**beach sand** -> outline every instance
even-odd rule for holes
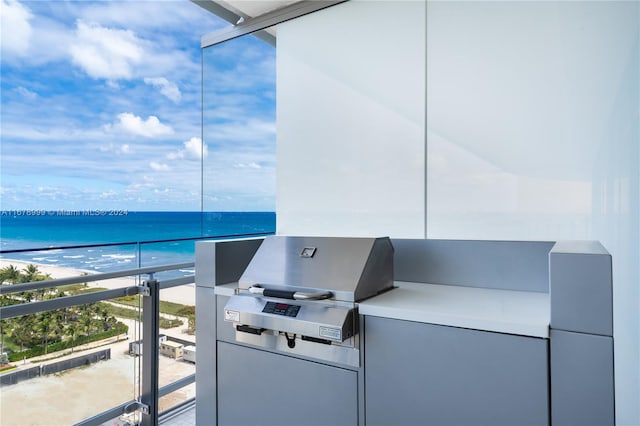
[[[0,388],[0,422],[1,426],[46,425],[56,426],[72,424],[132,399],[136,396],[139,374],[135,372],[139,359],[128,355],[129,339],[98,348],[97,350],[111,347],[111,359],[61,373],[37,378]],[[194,373],[195,365],[185,361],[171,359],[160,355],[160,386]],[[161,290],[160,299],[188,305],[195,305],[195,286],[192,284]],[[195,386],[191,385],[160,399],[160,412],[195,396]],[[53,278],[62,278],[78,276],[93,272],[48,265],[36,264],[41,273],[48,274]],[[137,281],[133,276],[89,283],[90,287],[117,288],[136,285]],[[195,337],[184,334],[185,326],[168,329],[161,329],[159,333],[195,341]],[[32,263],[8,259],[0,259],[0,269],[12,264],[20,270]],[[130,327],[129,336],[136,339],[138,327],[133,321],[125,320]],[[41,362],[14,363],[21,368],[28,368]],[[65,358],[56,358],[50,362],[58,361]],[[65,357],[70,357],[78,354],[70,354]],[[91,349],[83,353],[91,353]]]
[[[112,358],[107,361],[102,361],[87,367],[78,368],[57,374],[32,379],[9,386],[5,386],[0,389],[0,425],[5,426],[48,425],[53,426],[73,424],[137,397],[137,380],[140,376],[137,372],[138,358],[132,357],[125,353],[128,349],[128,340],[112,346]],[[159,356],[160,386],[167,384],[186,376],[195,373],[195,365],[188,362],[174,360],[163,356]],[[190,385],[164,397],[160,401],[159,408],[161,412],[179,403],[195,396],[195,386]]]
[[[176,287],[161,290],[160,299],[186,305],[191,305],[195,306],[195,283],[182,286]],[[64,278],[80,276],[85,274],[92,275],[96,273],[92,271],[60,267],[46,264],[32,263],[37,266],[40,273],[49,275],[53,278]],[[123,277],[103,281],[93,282],[88,282],[89,287],[99,287],[111,289],[137,285],[138,281],[136,277]],[[28,262],[10,259],[0,259],[0,269],[12,265],[21,271],[33,262]]]

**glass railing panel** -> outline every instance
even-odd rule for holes
[[[241,235],[257,233],[274,233],[276,228],[276,215],[274,211],[251,211],[247,212],[205,212],[202,214],[203,228],[203,236],[216,236]]]
[[[195,383],[193,383],[159,398],[159,413],[166,413],[171,410],[179,406],[183,403],[195,397],[196,393],[196,387]]]
[[[195,259],[195,239],[189,239],[187,240],[180,240],[145,243],[139,244],[139,258],[141,267],[150,267],[173,264],[193,263]],[[154,278],[158,280],[163,280],[177,278],[187,276],[192,276],[195,272],[193,267],[186,267],[175,270],[159,272],[154,274]]]
[[[74,248],[56,248],[45,250],[15,251],[4,251],[0,259],[0,269],[12,264],[20,270],[31,264],[37,265],[41,274],[48,275],[53,278],[60,278],[74,275],[110,272],[134,269],[138,267],[139,261],[139,250],[137,244],[124,244],[122,245],[108,245],[86,246]]]
[[[71,424],[85,420],[140,397],[142,388],[142,308],[145,297],[137,295],[126,296],[122,296],[92,303],[2,320],[1,352],[11,357],[3,377],[3,382],[16,383],[3,385],[0,402],[3,407],[29,406],[28,410],[3,409],[0,424],[25,424],[25,414],[32,423]],[[169,385],[170,390],[164,390],[158,407],[160,414],[195,398],[194,376],[195,372],[195,290],[193,266],[195,239],[161,242],[13,252],[2,253],[0,269],[3,286],[35,281],[64,278],[69,279],[87,277],[87,282],[80,279],[71,284],[58,282],[56,287],[40,288],[19,292],[2,294],[2,305],[23,304],[67,296],[84,296],[102,290],[122,289],[138,285],[152,277],[162,284],[176,279],[187,280],[186,284],[163,289],[160,293],[160,315],[159,332],[162,341],[158,343],[159,388]],[[155,267],[161,268],[175,263],[188,264],[171,271],[91,281],[96,273],[113,273],[120,270]],[[103,350],[107,352],[92,356],[100,360],[94,364],[82,359],[61,373],[48,366]],[[64,395],[74,399],[74,409],[53,411],[50,395]],[[10,372],[25,371],[31,367],[33,373],[20,373],[30,378],[23,380],[8,379]],[[91,262],[105,258],[113,260],[103,268],[92,266]],[[136,420],[129,415],[113,420],[123,424]],[[114,330],[117,325],[119,331],[105,336],[98,333]],[[33,353],[34,346],[40,346],[39,352]],[[161,342],[171,342],[163,347]]]
[[[165,340],[160,343],[159,354],[159,387],[168,385],[195,373],[195,354],[196,350],[195,321],[195,284],[189,284],[160,290],[160,322],[159,333]],[[177,390],[159,399],[159,413],[164,412],[190,399],[195,397],[195,386],[190,385]]]
[[[137,360],[128,353],[133,321],[117,316],[111,311],[107,302],[76,306],[2,320],[3,351],[8,359],[0,376],[2,387],[0,394],[0,422],[3,426],[33,424],[72,424],[112,407],[134,399],[136,395]],[[14,303],[15,299],[10,301],[5,295],[4,303]]]
[[[0,425],[47,424],[72,424],[137,397],[138,358],[129,354],[130,343],[138,338],[139,307],[135,305],[122,308],[113,300],[101,300],[96,302],[56,308],[38,307],[43,311],[26,315],[2,315],[0,353],[4,354],[0,374],[3,389],[0,393]],[[0,266],[1,285],[5,288],[1,298],[2,306],[34,306],[36,302],[51,303],[62,297],[79,297],[102,290],[135,286],[138,281],[137,277],[123,277],[100,281],[90,281],[92,274],[122,269],[133,269],[137,267],[136,246],[124,246],[64,249],[3,253]],[[24,283],[87,276],[87,281],[16,292],[5,292],[7,287]]]
[[[202,173],[203,235],[242,233],[233,230],[236,212],[275,211],[276,183],[275,179],[276,139],[276,58],[275,37],[257,38],[250,34],[208,47],[202,50],[203,68],[202,90],[203,108],[202,120],[203,148],[210,154],[203,156]],[[239,223],[248,225],[252,222],[241,218]]]

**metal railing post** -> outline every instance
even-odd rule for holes
[[[151,276],[144,284],[147,289],[144,293],[143,299],[142,354],[142,374],[141,381],[142,385],[141,402],[148,409],[144,409],[142,415],[142,426],[154,426],[158,424],[158,413],[159,383],[158,379],[159,367],[159,297],[160,288],[159,282]]]

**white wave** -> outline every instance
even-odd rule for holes
[[[50,263],[54,263],[59,262],[59,259],[48,257],[33,257],[31,260],[38,263],[46,262]]]
[[[136,255],[134,254],[130,255],[120,254],[106,254],[100,256],[102,257],[114,259],[135,259],[136,257]]]
[[[91,257],[87,259],[89,260],[85,260],[84,263],[92,263],[101,262],[99,263],[109,262],[110,260],[109,258]]]
[[[67,256],[63,256],[63,258],[68,259],[79,259],[85,257],[84,255],[65,255]]]

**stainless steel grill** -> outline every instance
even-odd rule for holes
[[[388,238],[352,238],[271,236],[264,240],[240,279],[236,294],[228,299],[224,309],[224,320],[232,322],[236,330],[236,341],[334,362],[339,362],[354,366],[359,366],[358,319],[356,303],[393,288],[393,248]]]

